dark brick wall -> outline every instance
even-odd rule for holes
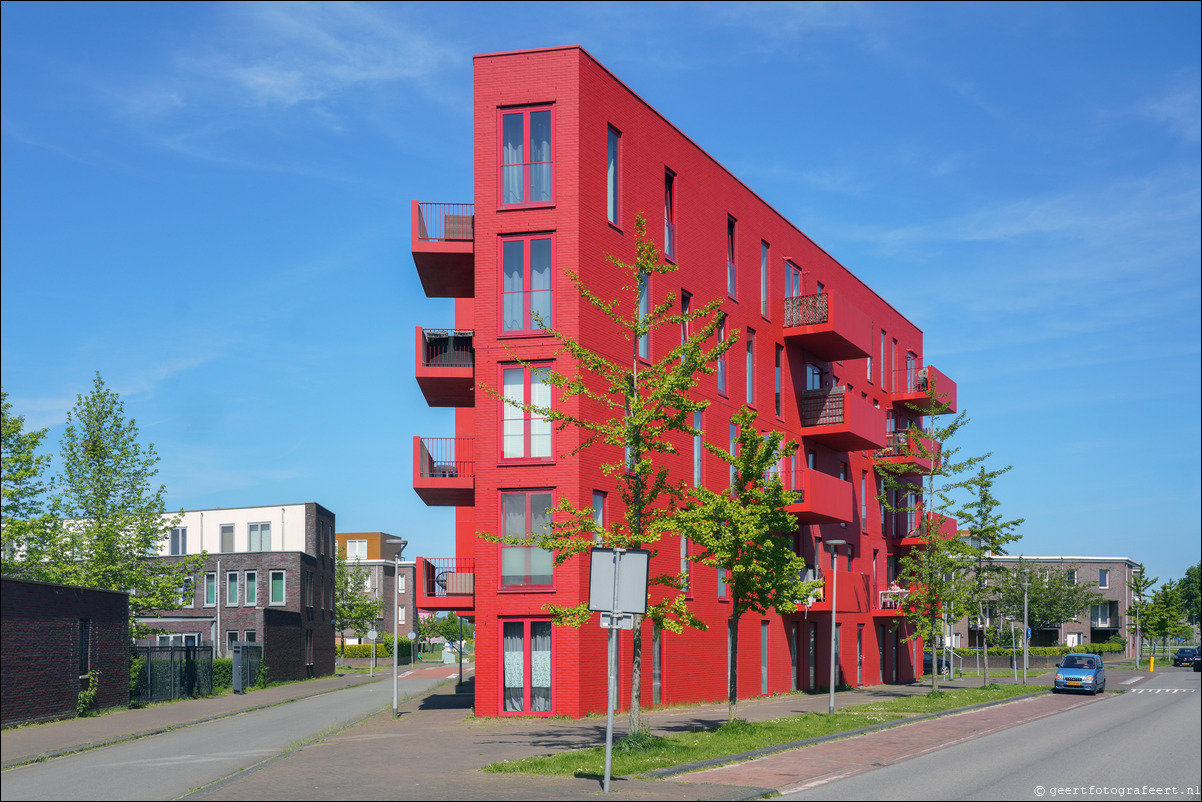
[[[4,578],[0,584],[0,605],[2,621],[0,695],[2,726],[74,716],[79,692],[87,686],[86,678],[81,680],[80,621],[85,618],[91,622],[87,656],[90,668],[99,672],[98,709],[129,705],[128,595],[123,593]]]

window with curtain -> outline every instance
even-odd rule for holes
[[[553,238],[549,235],[504,238],[501,243],[502,283],[502,333],[540,333],[543,327],[552,325],[552,298]]]
[[[553,503],[553,493],[549,490],[509,491],[501,493],[502,530],[506,537],[528,539],[535,534],[540,534],[548,530],[551,520],[550,508]],[[542,547],[505,545],[501,549],[501,588],[551,587],[553,578],[553,554]]]
[[[503,711],[507,713],[529,713],[550,714],[553,708],[552,687],[552,633],[551,622],[546,620],[503,621],[502,630],[502,677]]]
[[[548,107],[501,110],[500,196],[500,206],[539,205],[553,203],[553,109]]]
[[[502,384],[505,401],[502,413],[502,459],[552,460],[552,423],[546,416],[527,408],[549,409],[551,405],[551,387],[549,379],[550,363],[544,364],[506,366],[502,368]]]

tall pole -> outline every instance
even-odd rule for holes
[[[399,714],[399,671],[398,660],[399,614],[398,593],[401,557],[403,550],[407,545],[407,540],[401,539],[388,539],[386,543],[399,546],[394,553],[394,583],[391,603],[394,608],[394,627],[392,635],[393,691],[393,719],[397,718]]]
[[[1024,648],[1023,669],[1023,685],[1027,684],[1029,645],[1028,600],[1029,576],[1029,572],[1023,571],[1023,586],[1024,590],[1023,607],[1023,644]]]
[[[829,692],[828,714],[833,715],[835,711],[835,693],[838,643],[837,638],[837,548],[847,543],[842,540],[826,541],[826,546],[830,550],[831,556],[832,589],[831,598],[831,624]]]

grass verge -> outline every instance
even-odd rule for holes
[[[645,736],[629,742],[627,738],[615,742],[612,758],[612,775],[617,776],[639,774],[658,769],[733,755],[800,740],[836,734],[880,723],[898,721],[907,717],[1023,695],[1039,689],[1028,686],[995,686],[987,688],[945,690],[937,698],[927,695],[899,698],[849,707],[830,716],[824,713],[812,713],[761,722],[737,721],[715,729],[673,734],[662,737]],[[601,776],[604,769],[604,750],[602,746],[491,764],[484,767],[486,772],[568,776]]]

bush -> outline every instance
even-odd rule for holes
[[[88,681],[87,688],[79,692],[77,700],[77,715],[81,717],[88,715],[91,711],[95,704],[95,700],[98,692],[98,683],[99,671],[92,670],[87,673]]]
[[[269,682],[268,674],[269,670],[266,662],[260,662],[255,682],[255,687],[260,688],[266,688]]]
[[[129,689],[131,706],[140,705],[146,689],[146,659],[132,654],[129,663]]]
[[[232,684],[233,662],[232,658],[217,658],[213,659],[212,680],[213,690],[232,688]]]

